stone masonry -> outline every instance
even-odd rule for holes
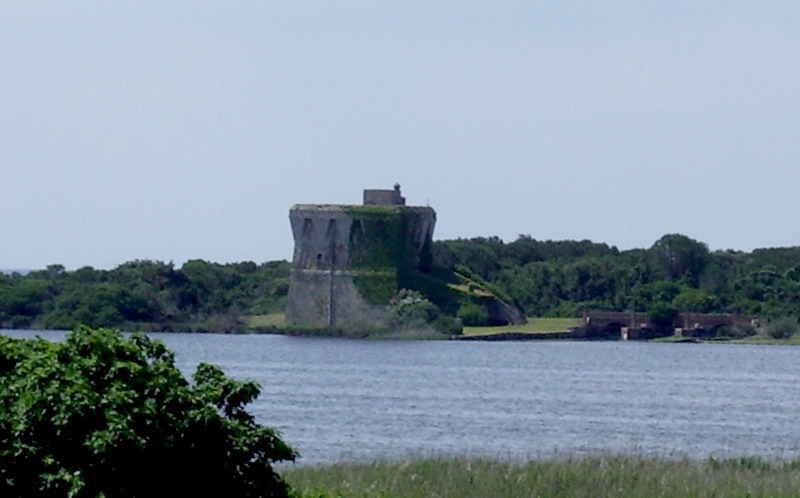
[[[430,262],[430,249],[436,217],[434,209],[427,207],[406,206],[398,185],[392,190],[364,190],[364,205],[332,205],[298,204],[290,209],[290,219],[295,245],[291,274],[286,318],[288,324],[306,328],[368,329],[385,326],[387,317],[386,306],[400,288],[403,275],[422,268]]]

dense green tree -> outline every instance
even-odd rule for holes
[[[673,325],[678,314],[678,310],[669,304],[657,302],[652,304],[648,312],[648,316],[651,321],[658,326],[668,327]]]
[[[6,279],[4,284],[0,284],[0,327],[28,327],[35,323],[37,319],[46,309],[56,292],[53,284],[46,280],[33,277],[26,278]]]
[[[672,304],[677,310],[685,312],[697,312],[706,313],[714,311],[717,307],[716,299],[712,296],[698,289],[688,287],[684,287],[680,291],[672,300]]]
[[[680,283],[670,280],[659,280],[654,282],[639,285],[635,287],[632,292],[632,301],[635,310],[644,311],[650,308],[655,304],[659,303],[664,304],[671,304],[676,297],[681,293],[682,287]]]
[[[673,279],[688,278],[695,282],[707,264],[709,256],[708,247],[704,244],[681,234],[668,234],[659,239],[650,249],[656,268],[660,269],[663,276]]]
[[[64,342],[52,343],[40,339],[22,340],[0,336],[0,445],[0,495],[5,496],[74,497],[185,496],[286,496],[289,490],[271,466],[275,461],[295,459],[296,454],[272,429],[258,425],[244,407],[260,393],[256,382],[241,382],[226,377],[219,368],[205,364],[199,365],[190,384],[176,367],[173,354],[160,343],[138,334],[126,339],[114,330],[81,328],[69,334]]]
[[[461,239],[436,243],[433,248],[433,264],[438,267],[452,269],[457,265],[461,264],[482,275],[493,275],[497,269],[504,244],[498,237],[487,238]]]
[[[82,324],[94,327],[105,327],[114,326],[125,323],[137,322],[158,321],[162,318],[154,304],[143,297],[135,294],[118,284],[110,282],[99,282],[101,283],[77,286],[62,293],[55,299],[53,309],[43,317],[42,323],[46,328],[65,329],[70,329]]]

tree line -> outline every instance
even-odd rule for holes
[[[198,260],[190,260],[177,269],[174,264],[147,260],[125,262],[112,270],[101,270],[86,266],[74,271],[67,271],[59,264],[25,274],[0,275],[0,327],[13,328],[72,329],[81,324],[93,327],[119,327],[138,330],[162,331],[175,330],[205,330],[228,331],[242,329],[241,316],[266,314],[282,310],[288,290],[290,265],[283,260],[258,264],[251,262],[219,264]]]
[[[768,318],[797,315],[800,298],[800,247],[758,249],[750,252],[728,250],[711,252],[706,244],[681,234],[667,234],[647,249],[620,250],[606,244],[587,241],[540,241],[524,235],[509,244],[496,237],[450,240],[436,243],[433,264],[442,267],[465,266],[504,291],[529,316],[563,317],[578,316],[586,308],[612,311],[742,313]]]
[[[671,312],[737,312],[764,317],[796,316],[800,299],[800,247],[758,249],[751,252],[709,250],[706,244],[681,234],[667,234],[646,249],[620,250],[607,244],[588,241],[540,241],[525,235],[507,243],[496,237],[436,241],[433,246],[433,272],[468,272],[531,316],[558,317],[580,316],[583,309],[654,312],[667,315]],[[205,330],[228,331],[244,329],[242,317],[283,311],[288,291],[290,264],[285,261],[220,264],[194,259],[178,267],[170,263],[137,259],[107,271],[86,267],[67,272],[61,264],[28,273],[0,274],[0,327],[70,329],[82,324],[94,327],[119,327],[140,330]]]

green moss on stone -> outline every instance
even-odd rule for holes
[[[415,254],[414,240],[419,237],[420,223],[426,214],[403,206],[350,206],[345,209],[352,221],[348,242],[348,268],[355,273],[354,282],[360,294],[371,304],[388,304],[389,300],[402,288],[416,289],[415,281],[420,272],[416,262],[419,256],[420,267],[426,264],[430,267],[431,255],[424,252],[431,252],[430,242],[425,244],[421,255]]]
[[[405,206],[397,205],[356,205],[352,206],[345,206],[344,208],[346,212],[352,215],[367,217],[368,216],[382,217],[388,214],[397,214],[409,210]]]
[[[413,261],[413,254],[409,253],[411,249],[408,245],[409,235],[409,219],[412,214],[397,206],[356,206],[347,208],[347,212],[353,220],[349,239],[349,267],[354,270],[373,270],[378,271],[392,269],[396,270],[408,265]]]
[[[397,273],[388,271],[384,272],[368,271],[362,271],[353,276],[353,281],[359,293],[368,303],[376,305],[383,305],[388,304],[398,291]]]

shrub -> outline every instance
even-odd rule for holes
[[[435,331],[448,335],[459,335],[463,333],[463,324],[459,318],[442,314],[437,317],[431,324]]]
[[[412,330],[431,329],[444,334],[457,334],[461,332],[462,326],[460,320],[442,314],[440,310],[420,293],[412,290],[402,289],[390,302],[388,309],[388,322],[389,328],[396,332]]]
[[[485,326],[489,324],[489,314],[485,306],[470,299],[465,299],[458,310],[457,316],[465,326]]]
[[[725,338],[740,339],[756,335],[757,331],[755,327],[748,323],[737,323],[730,326],[722,326],[718,328],[716,333],[717,337]]]
[[[255,381],[240,382],[226,377],[218,367],[200,363],[190,384],[175,365],[173,354],[161,343],[139,334],[125,339],[117,330],[81,328],[69,334],[63,343],[51,343],[40,338],[25,340],[0,337],[0,496],[286,496],[289,489],[271,467],[274,461],[293,460],[297,454],[271,429],[257,424],[244,407],[258,395],[260,388]]]
[[[783,318],[778,318],[769,322],[766,328],[767,334],[774,339],[787,339],[793,336],[798,330],[798,323],[796,319],[792,317],[781,317]]]
[[[649,319],[655,324],[659,326],[668,326],[672,325],[678,313],[676,309],[669,305],[660,303],[656,303],[649,309],[648,314]]]

